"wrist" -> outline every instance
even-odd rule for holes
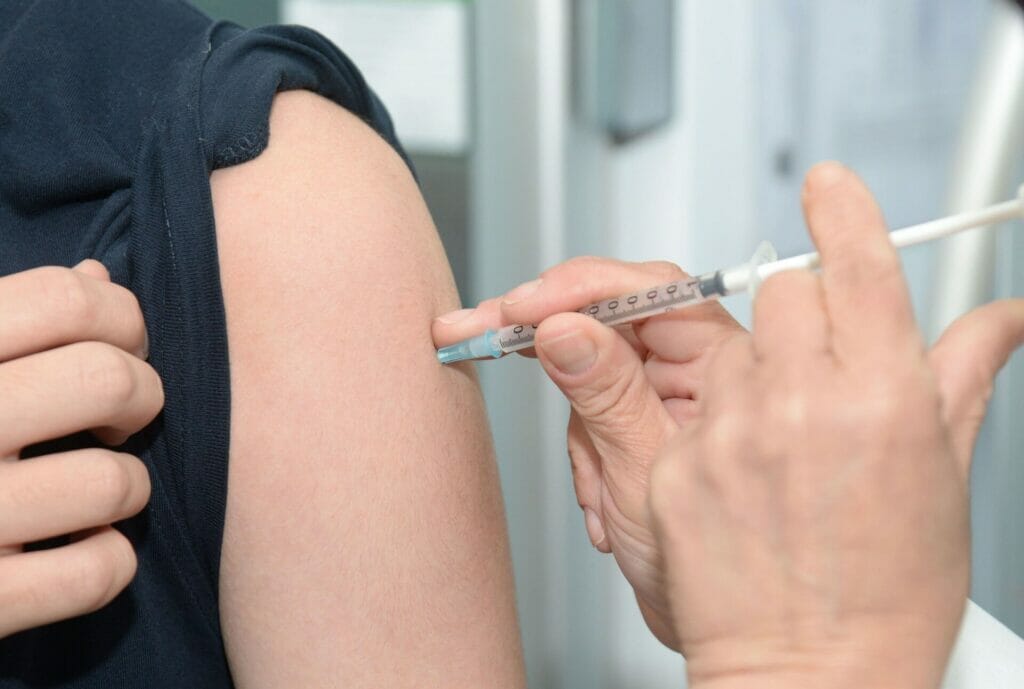
[[[810,644],[754,642],[750,640],[728,644],[715,643],[715,648],[701,647],[692,648],[684,643],[684,654],[687,659],[688,688],[693,689],[937,689],[941,684],[952,643],[920,632],[912,634],[905,633],[864,635],[855,640],[819,639]]]
[[[845,675],[832,669],[814,671],[761,673],[753,671],[747,673],[702,680],[688,678],[687,689],[939,689],[941,682],[940,678],[924,682],[920,677],[914,678],[902,677],[900,672],[893,672],[891,668],[879,668],[870,673]]]

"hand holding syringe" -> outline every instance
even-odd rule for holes
[[[807,487],[836,486],[830,477],[849,479],[853,472],[836,470],[836,462],[863,459],[865,452],[896,452],[893,438],[906,438],[915,462],[870,462],[882,474],[873,491],[853,491],[860,498],[876,495],[901,518],[925,514],[913,507],[939,495],[929,487],[949,476],[919,458],[939,458],[925,440],[951,438],[964,476],[992,380],[1007,357],[1024,339],[1024,299],[1002,299],[971,311],[949,326],[935,345],[927,348],[916,327],[896,250],[869,190],[846,167],[828,162],[809,172],[801,198],[810,235],[821,254],[821,273],[794,269],[769,279],[760,290],[752,312],[752,332],[740,327],[716,300],[612,329],[576,310],[618,294],[646,296],[648,286],[690,280],[677,266],[664,262],[633,263],[590,257],[569,260],[502,295],[436,318],[430,329],[438,349],[513,323],[534,323],[537,365],[570,403],[567,443],[574,488],[590,540],[600,552],[614,553],[652,631],[669,647],[680,648],[674,621],[693,622],[702,605],[674,609],[665,585],[672,549],[656,532],[652,507],[658,485],[662,507],[718,510],[715,519],[683,517],[679,511],[662,512],[675,523],[723,525],[726,513],[740,523],[739,539],[758,550],[754,560],[706,560],[687,547],[685,559],[704,583],[697,591],[706,601],[719,595],[715,616],[749,631],[750,609],[766,597],[738,599],[731,593],[738,572],[751,588],[764,587],[772,562],[762,556],[780,544],[751,540],[750,523],[780,523],[757,515],[758,509],[799,497],[814,499],[820,491],[746,490],[776,476],[792,451],[803,456],[806,472],[787,475]],[[895,577],[880,575],[888,563],[921,561],[923,550],[902,548],[895,557],[847,558],[849,564],[864,567],[853,579],[891,594]],[[549,429],[556,409],[522,408],[515,432],[525,435]],[[701,466],[721,470],[696,482],[704,500],[681,494],[690,479],[658,470]],[[881,510],[842,523],[874,526],[888,533],[903,520],[873,519]],[[519,408],[528,390],[513,383],[498,390],[500,398]],[[969,221],[994,222],[1022,214],[1024,208],[1015,203],[1008,213]],[[933,426],[939,410],[949,431],[937,434],[918,432]],[[935,542],[918,524],[908,542]],[[956,517],[948,501],[938,497],[940,513]],[[718,533],[704,540],[719,545],[728,534]],[[732,497],[728,503],[715,502],[727,487]],[[908,577],[907,589],[926,583]],[[910,601],[899,589],[896,601]]]
[[[763,242],[751,260],[739,266],[711,272],[595,303],[580,309],[579,313],[588,315],[607,325],[620,325],[746,291],[753,291],[761,281],[778,272],[795,269],[816,269],[820,266],[818,253],[810,253],[780,260],[769,243]],[[895,231],[890,234],[893,246],[901,248],[941,238],[969,229],[991,225],[1024,216],[1024,185],[1015,199],[976,211],[967,212]],[[516,324],[492,330],[438,350],[438,359],[445,364],[471,359],[498,357],[533,346],[536,325]]]

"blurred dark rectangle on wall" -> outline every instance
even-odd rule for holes
[[[460,294],[464,297],[468,293],[469,263],[469,241],[470,155],[425,154],[412,152],[410,156],[420,181],[420,186],[440,235],[449,259]]]

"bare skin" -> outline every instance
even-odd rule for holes
[[[117,445],[148,424],[163,406],[163,391],[157,373],[145,363],[145,331],[138,303],[127,290],[111,283],[104,267],[96,261],[86,261],[72,269],[54,267],[40,268],[0,278],[0,572],[0,638],[16,632],[94,611],[110,602],[132,579],[137,564],[132,546],[111,524],[138,513],[149,499],[150,483],[145,466],[136,457],[102,449],[78,450],[17,461],[23,447],[88,429],[106,444]],[[23,552],[24,544],[69,533],[76,534],[69,545],[44,551]]]
[[[429,335],[431,318],[458,305],[454,285],[436,232],[410,172],[391,148],[355,116],[312,93],[279,94],[271,114],[269,148],[254,161],[213,173],[212,186],[231,355],[232,423],[228,501],[221,576],[221,616],[232,674],[240,689],[271,687],[525,687],[501,494],[481,396],[471,367],[448,369],[438,366]]]
[[[812,170],[803,199],[808,223],[826,263],[821,275],[785,274],[767,281],[758,299],[752,337],[714,304],[672,314],[616,332],[567,309],[682,277],[682,271],[665,263],[628,264],[600,259],[574,259],[502,297],[434,321],[433,335],[439,346],[509,323],[539,322],[536,353],[543,368],[573,404],[568,443],[577,493],[590,537],[601,551],[612,552],[632,586],[652,631],[668,645],[687,654],[692,686],[843,686],[857,678],[864,682],[901,652],[917,658],[891,686],[936,686],[963,608],[967,578],[966,483],[971,453],[996,373],[1024,337],[1024,300],[1008,300],[984,306],[955,323],[928,352],[914,326],[899,264],[873,198],[851,173],[833,163]],[[823,524],[842,523],[841,538],[823,536]],[[836,592],[835,582],[862,582]],[[914,625],[924,619],[930,626],[927,633]],[[796,586],[809,577],[819,586]]]

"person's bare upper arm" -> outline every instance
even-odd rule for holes
[[[504,517],[492,448],[477,383],[468,369],[439,367],[429,338],[431,318],[455,307],[457,300],[443,250],[414,181],[398,155],[361,120],[310,92],[279,94],[272,109],[270,146],[252,162],[213,173],[211,178],[230,347],[232,406],[228,503],[221,570],[221,616],[231,671],[240,689],[280,687],[522,687],[524,682]]]

